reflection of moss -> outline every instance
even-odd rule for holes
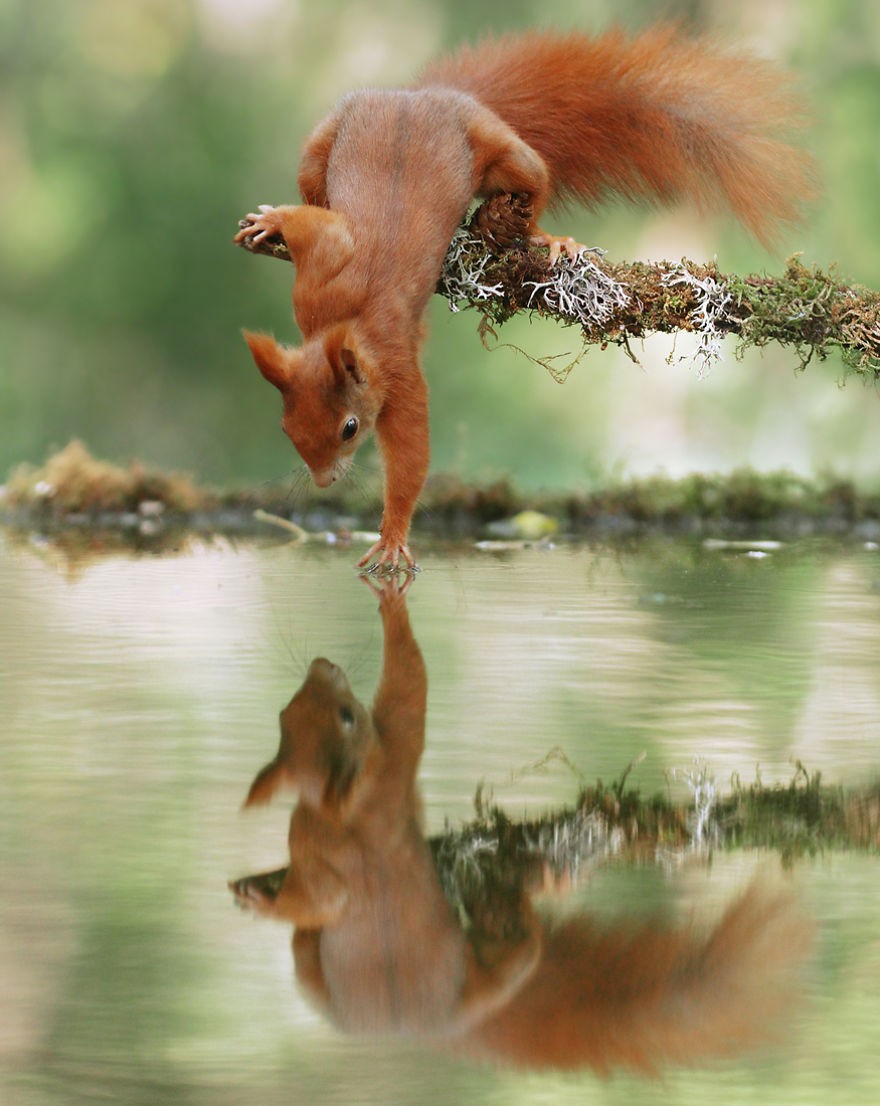
[[[766,787],[759,778],[747,786],[736,780],[729,795],[717,795],[703,775],[690,801],[676,802],[660,793],[645,799],[636,787],[626,787],[627,771],[617,783],[583,786],[574,805],[531,820],[514,820],[497,806],[485,806],[477,795],[477,817],[457,830],[448,829],[428,840],[448,899],[466,916],[488,888],[502,895],[506,889],[538,881],[543,864],[559,876],[575,876],[604,863],[663,863],[695,847],[720,849],[761,848],[778,852],[786,864],[798,857],[833,849],[880,851],[880,781],[865,788],[849,790],[823,784],[819,772],[811,776],[800,763],[790,783]],[[267,895],[276,895],[286,870],[282,869],[255,878]]]
[[[698,819],[701,815],[700,840],[718,848],[762,847],[780,851],[784,857],[815,853],[827,848],[851,848],[880,850],[880,782],[855,791],[823,784],[819,772],[811,776],[800,762],[790,783],[767,787],[759,778],[747,786],[735,778],[730,795],[715,794],[714,784],[703,788],[702,798],[679,803],[661,795],[643,798],[637,788],[625,788],[624,781],[606,786],[601,782],[583,788],[573,809],[529,823],[513,823],[493,807],[473,828],[467,827],[462,834],[485,832],[485,825],[492,825],[500,843],[524,845],[542,839],[551,828],[556,841],[567,824],[573,825],[585,815],[592,819],[595,840],[610,841],[617,837],[615,849],[623,855],[644,856],[656,849],[692,844]]]

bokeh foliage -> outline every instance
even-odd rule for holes
[[[471,5],[458,0],[327,1],[317,6],[288,0],[39,0],[0,0],[0,140],[4,218],[0,234],[0,473],[80,436],[98,457],[133,457],[225,483],[277,479],[299,463],[277,428],[277,399],[252,370],[238,332],[242,326],[270,329],[292,341],[288,274],[278,265],[245,256],[229,244],[238,217],[256,203],[292,200],[298,145],[341,93],[357,85],[402,83],[437,51],[481,32],[537,24],[601,29],[614,20],[636,28],[657,14],[649,0],[561,0],[539,8],[521,0]],[[508,348],[487,355],[476,335],[474,317],[451,317],[438,299],[425,361],[432,387],[433,466],[481,476],[511,472],[524,484],[596,484],[610,468],[685,469],[785,462],[871,476],[877,463],[864,460],[880,408],[855,385],[837,395],[838,366],[830,362],[809,379],[793,380],[791,359],[775,351],[728,364],[704,383],[681,364],[664,365],[671,343],[646,351],[644,374],[613,352],[590,352],[561,392],[541,369]],[[731,6],[715,0],[663,4],[664,14],[776,58],[798,74],[815,115],[807,139],[817,154],[825,190],[808,225],[787,234],[782,249],[823,265],[837,261],[845,278],[880,287],[880,165],[874,129],[880,106],[880,28],[872,4],[852,0]],[[766,255],[727,220],[698,221],[692,212],[663,213],[613,209],[561,218],[579,238],[605,246],[614,258],[716,256],[727,271],[780,270],[785,258]],[[500,340],[540,357],[579,352],[574,334],[518,320],[504,327]]]

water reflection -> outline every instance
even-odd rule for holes
[[[366,582],[378,596],[384,639],[382,672],[371,708],[355,698],[344,671],[322,657],[311,662],[305,681],[281,713],[279,752],[255,777],[244,806],[267,804],[281,788],[294,788],[299,796],[289,827],[290,867],[241,878],[229,885],[241,907],[294,925],[293,952],[298,983],[316,1008],[346,1033],[413,1036],[457,1053],[529,1068],[656,1071],[668,1063],[687,1064],[762,1044],[783,1025],[796,994],[796,976],[810,945],[810,928],[791,895],[767,884],[753,884],[729,905],[713,929],[674,925],[665,917],[616,917],[611,924],[583,908],[558,910],[571,874],[555,872],[528,852],[470,885],[452,908],[422,828],[416,776],[424,746],[427,681],[424,659],[413,634],[406,605],[407,581]]]

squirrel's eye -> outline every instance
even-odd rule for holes
[[[344,706],[340,708],[340,718],[343,724],[347,727],[351,727],[354,722],[354,714],[348,707]]]
[[[351,416],[345,423],[343,427],[341,436],[343,441],[350,441],[357,433],[359,425],[358,419],[354,416]]]

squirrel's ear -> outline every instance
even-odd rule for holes
[[[277,790],[287,782],[287,775],[282,759],[278,756],[262,768],[253,781],[246,799],[243,804],[243,808],[266,804],[270,801]]]
[[[366,377],[354,351],[344,346],[340,351],[340,363],[342,367],[352,380],[359,384],[366,384]]]
[[[244,330],[243,336],[260,371],[267,381],[283,392],[289,391],[293,377],[290,350],[278,344],[271,336],[260,333],[254,333]]]

